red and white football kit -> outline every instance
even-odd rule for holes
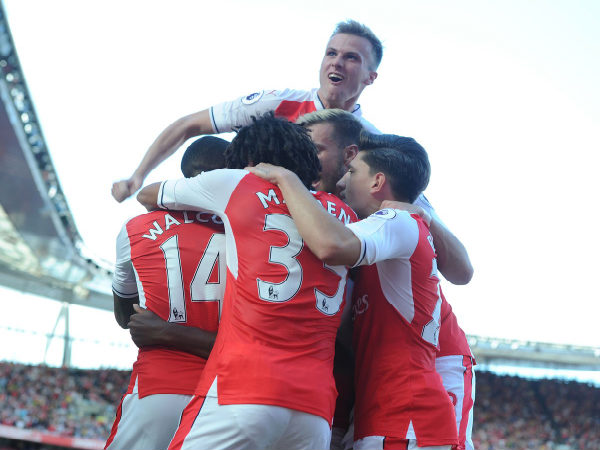
[[[419,217],[400,210],[384,209],[357,223],[348,225],[361,242],[361,255],[356,265],[362,265],[355,279],[353,296],[354,330],[356,403],[354,416],[355,434],[355,449],[371,447],[375,437],[380,438],[380,444],[385,447],[385,440],[415,441],[419,447],[434,446],[444,448],[457,444],[457,432],[453,405],[435,368],[442,300],[440,294],[433,240],[426,225]]]
[[[460,327],[450,305],[446,300],[442,292],[440,290],[442,299],[441,314],[441,325],[439,339],[439,349],[436,360],[436,369],[442,378],[444,387],[450,396],[454,405],[458,432],[458,445],[455,450],[474,450],[472,439],[473,407],[475,396],[475,372],[473,367],[475,363],[465,333]]]
[[[211,107],[209,111],[212,125],[215,133],[220,133],[233,131],[237,127],[248,125],[252,123],[251,117],[270,111],[274,111],[276,116],[285,118],[294,123],[297,118],[305,114],[319,110],[325,109],[318,95],[318,88],[309,91],[288,89],[280,90],[267,90],[259,91],[232,101],[222,103]],[[362,117],[362,109],[357,103],[351,113],[361,121],[365,130],[376,133],[380,133],[373,125]]]
[[[225,226],[227,261],[227,282],[219,333],[197,391],[198,395],[184,412],[180,427],[169,448],[316,448],[328,444],[336,396],[333,372],[334,344],[344,298],[347,268],[339,266],[326,266],[311,253],[301,238],[277,187],[246,171],[222,169],[202,174],[194,178],[166,181],[160,187],[157,202],[160,207],[185,210],[201,209],[221,216]],[[352,210],[335,196],[321,192],[314,195],[330,213],[346,223],[356,219]],[[287,422],[272,419],[270,415],[277,407],[289,416]],[[297,420],[308,424],[294,436],[290,431]],[[255,426],[264,427],[264,435],[256,433]],[[265,419],[258,418],[267,408]]]
[[[132,218],[123,227],[117,239],[117,259],[113,281],[113,290],[119,297],[130,298],[139,295],[140,306],[148,309],[167,321],[215,332],[218,327],[221,301],[225,290],[225,239],[223,225],[218,217],[208,213],[155,211]],[[204,358],[170,348],[152,346],[140,349],[133,369],[130,383],[118,409],[116,419],[106,446],[109,450],[139,448],[166,449],[178,425],[181,412],[193,395],[206,362]]]
[[[455,450],[473,450],[472,435],[473,410],[475,395],[475,373],[474,368],[475,362],[465,334],[458,324],[457,319],[450,304],[446,300],[442,292],[441,325],[439,339],[439,349],[436,361],[436,369],[441,376],[445,388],[451,397],[455,407],[459,443]],[[414,203],[425,209],[440,225],[445,226],[425,196],[421,194]]]

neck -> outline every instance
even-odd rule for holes
[[[318,92],[318,96],[325,110],[326,109],[342,109],[351,113],[354,111],[358,96],[354,98],[343,100],[335,98],[328,98],[321,87]]]
[[[367,217],[373,214],[381,209],[381,205],[382,201],[374,198],[373,197],[365,209],[365,213],[363,218]]]

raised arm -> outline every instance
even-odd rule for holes
[[[146,176],[163,161],[173,154],[188,139],[195,136],[214,133],[208,109],[180,118],[162,131],[146,152],[141,162],[130,178],[115,182],[112,187],[112,195],[119,203],[131,196],[141,187]]]
[[[315,256],[326,263],[332,265],[343,265],[350,266],[355,264],[360,256],[361,246],[359,239],[337,219],[327,212],[306,188],[295,174],[286,169],[268,164],[262,163],[254,167],[246,168],[250,172],[277,185],[281,191],[291,215],[301,236]]]
[[[474,270],[466,249],[459,239],[443,224],[435,214],[431,214],[425,209],[418,205],[393,201],[384,201],[381,207],[399,209],[404,210],[421,215],[430,227],[430,232],[433,238],[436,250],[437,258],[437,267],[447,281],[457,285],[464,285],[469,283],[472,278]]]

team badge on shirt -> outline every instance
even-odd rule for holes
[[[263,96],[264,92],[263,90],[256,92],[246,96],[241,99],[241,102],[246,105],[250,105],[257,102]]]
[[[397,214],[395,210],[393,209],[388,208],[377,211],[372,215],[383,219],[393,219]]]

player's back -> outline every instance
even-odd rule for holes
[[[164,320],[186,326],[198,327],[208,331],[217,331],[221,302],[224,292],[225,270],[225,240],[223,226],[219,218],[210,214],[190,212],[155,211],[132,218],[126,225],[126,243],[130,248],[131,259],[135,272],[141,306],[155,313]],[[206,362],[203,358],[170,348],[153,346],[140,349],[137,360],[134,364],[134,372],[137,376],[140,396],[158,393],[171,393],[192,394]],[[172,376],[177,373],[176,383]]]
[[[241,173],[239,182],[232,192],[223,216],[226,228],[228,255],[228,278],[220,330],[206,372],[214,371],[218,378],[219,403],[267,403],[316,414],[331,420],[336,394],[332,373],[335,339],[343,303],[347,269],[343,266],[327,267],[312,254],[301,238],[277,187],[253,175]],[[353,210],[331,194],[319,193],[315,195],[329,212],[344,221],[356,220]],[[209,380],[203,380],[202,389],[207,389]]]

